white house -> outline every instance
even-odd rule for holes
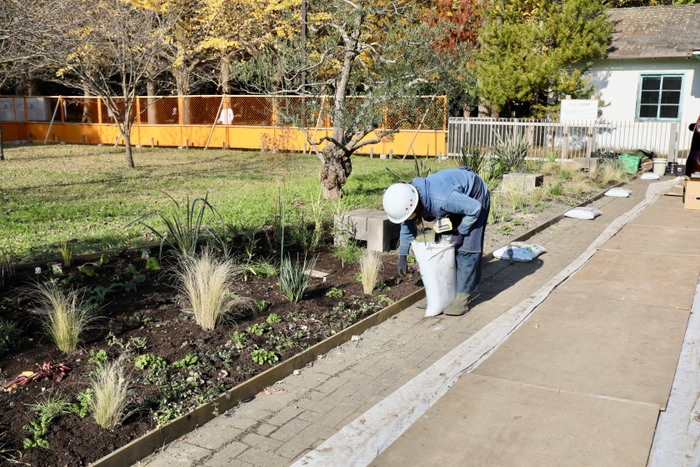
[[[608,15],[615,25],[611,45],[605,58],[595,61],[590,71],[592,81],[605,104],[601,116],[604,121],[659,121],[685,123],[695,122],[700,114],[700,5],[672,5],[648,7],[611,9]]]

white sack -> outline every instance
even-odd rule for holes
[[[599,209],[588,207],[577,207],[570,210],[565,213],[566,217],[577,219],[591,220],[603,214]]]
[[[642,174],[640,178],[643,180],[656,180],[660,179],[660,175],[652,172],[647,172],[643,174]]]
[[[503,260],[511,260],[518,262],[529,262],[543,253],[547,251],[543,246],[529,242],[511,242],[512,254],[512,259],[509,250],[509,246],[502,247],[493,252],[495,258]]]
[[[412,245],[413,251],[420,268],[420,272],[426,293],[427,305],[425,317],[440,315],[454,300],[456,295],[456,270],[455,249],[451,242],[447,242],[436,244],[432,242],[422,242],[414,241]]]
[[[624,198],[629,197],[632,192],[628,189],[620,187],[616,187],[609,190],[604,193],[605,196],[614,197]]]

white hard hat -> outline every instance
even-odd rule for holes
[[[407,219],[415,210],[419,201],[419,196],[415,187],[406,183],[398,183],[388,187],[383,196],[383,207],[390,221],[397,224],[401,223]]]

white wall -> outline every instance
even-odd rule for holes
[[[681,108],[682,116],[680,122],[685,124],[696,121],[700,113],[700,60],[692,59],[646,59],[642,60],[596,60],[589,71],[591,79],[602,99],[607,105],[601,109],[602,113],[602,119],[606,121],[635,121],[636,115],[636,107],[641,74],[654,73],[684,73]]]

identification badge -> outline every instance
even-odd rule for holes
[[[437,220],[434,225],[434,231],[437,233],[442,233],[447,232],[453,230],[453,227],[451,222],[449,218],[443,218]]]

